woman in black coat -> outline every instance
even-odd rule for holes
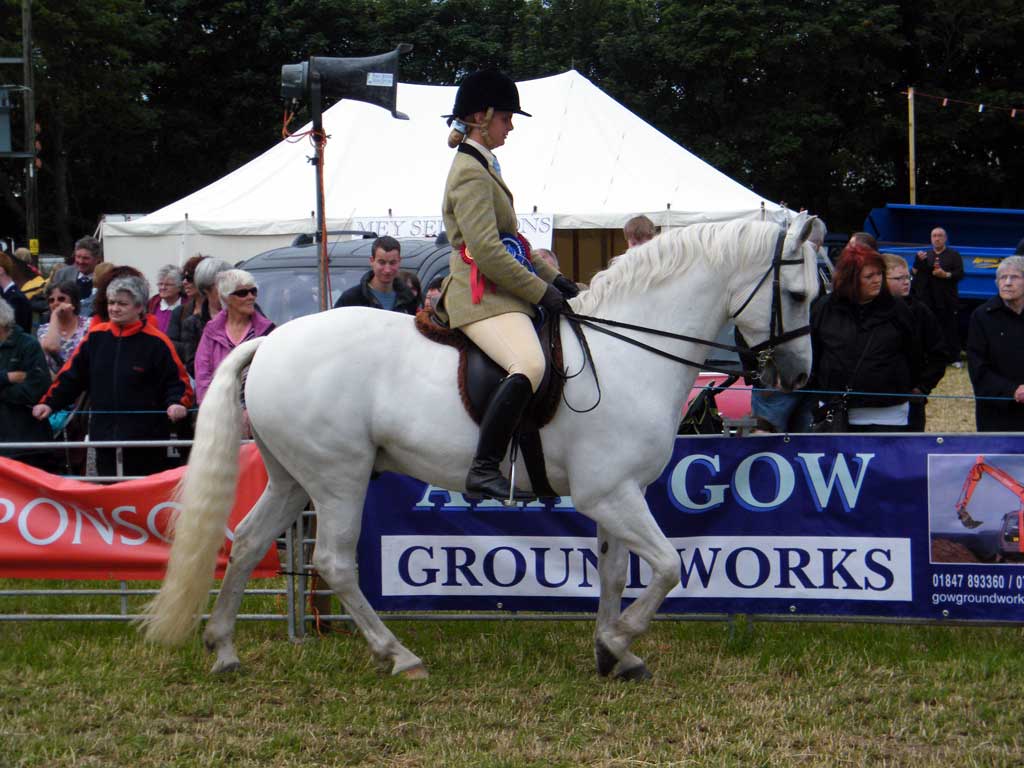
[[[812,388],[839,394],[849,392],[845,397],[848,409],[849,432],[907,431],[909,400],[913,389],[920,380],[923,361],[922,345],[910,309],[890,294],[885,283],[885,263],[878,252],[863,244],[852,244],[845,248],[836,266],[832,292],[816,301],[812,308],[812,340],[814,359]]]
[[[1024,256],[1014,255],[1004,259],[997,268],[996,277],[998,295],[976,309],[971,316],[968,339],[968,368],[976,398],[976,427],[978,431],[1024,432]]]

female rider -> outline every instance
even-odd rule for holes
[[[512,195],[502,179],[493,150],[503,145],[512,128],[512,114],[531,115],[521,111],[518,90],[513,80],[495,70],[483,70],[465,76],[457,92],[452,115],[445,116],[453,127],[448,144],[457,149],[446,183],[442,212],[445,228],[452,247],[450,274],[444,284],[438,314],[470,339],[508,373],[495,390],[483,416],[477,450],[465,482],[469,494],[508,499],[511,485],[498,468],[527,404],[544,375],[544,357],[532,320],[536,303],[555,315],[563,309],[566,298],[577,294],[577,286],[542,259],[531,261],[528,243],[517,234],[517,222]]]

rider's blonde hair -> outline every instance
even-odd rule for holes
[[[453,149],[463,142],[468,137],[468,130],[464,131],[459,128],[463,127],[467,129],[474,128],[480,129],[482,135],[485,140],[485,145],[490,145],[490,140],[488,130],[489,126],[494,114],[494,107],[488,107],[485,113],[484,120],[480,123],[473,123],[461,118],[457,120],[456,125],[460,125],[460,127],[453,127],[448,138],[448,146]]]

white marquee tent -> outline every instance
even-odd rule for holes
[[[631,216],[643,212],[663,227],[749,216],[785,217],[785,211],[713,168],[636,116],[574,70],[564,74],[518,83],[522,104],[534,117],[516,117],[514,133],[497,153],[519,213],[549,215],[558,230],[619,228]],[[427,234],[439,227],[441,197],[452,154],[445,145],[448,129],[440,116],[451,111],[456,88],[399,84],[397,108],[411,117],[408,121],[394,119],[385,109],[345,99],[323,113],[328,139],[325,156],[325,209],[328,229],[367,229],[394,234],[402,223]],[[103,222],[102,232],[107,260],[136,265],[150,275],[163,263],[180,263],[198,251],[235,261],[290,242],[295,234],[315,231],[315,171],[309,160],[314,151],[307,139],[283,140],[258,157],[203,189],[140,219]]]

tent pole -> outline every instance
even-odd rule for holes
[[[915,127],[914,100],[914,88],[909,86],[907,91],[908,101],[908,165],[909,187],[909,201],[911,205],[916,205],[917,201],[916,168]]]

